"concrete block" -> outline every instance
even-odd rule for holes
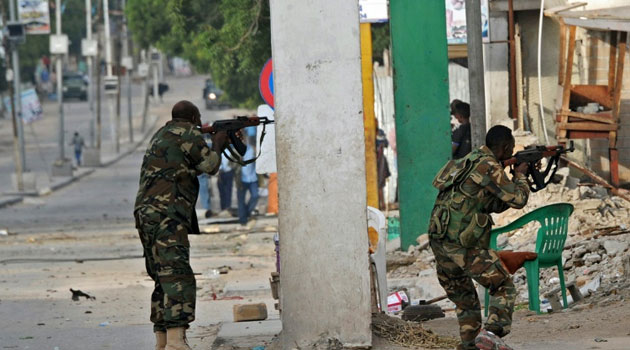
[[[99,167],[102,165],[101,160],[100,154],[100,150],[96,148],[86,148],[83,152],[82,156],[83,166],[88,167]]]
[[[250,321],[255,321],[264,320],[268,317],[267,311],[266,304],[262,303],[256,304],[237,304],[233,306],[233,314],[235,322]]]
[[[52,166],[51,173],[53,177],[71,177],[73,174],[72,163],[68,160],[58,160],[54,162]]]
[[[23,172],[22,175],[22,185],[23,185],[22,189],[18,189],[17,182],[17,174],[11,174],[11,179],[13,187],[16,191],[27,192],[32,192],[37,190],[36,183],[36,178],[35,173],[29,172]]]

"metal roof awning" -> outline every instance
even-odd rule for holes
[[[560,18],[568,25],[577,26],[594,30],[630,32],[630,6],[623,6],[619,7],[607,8],[602,9],[577,11],[563,10],[556,12],[546,12],[547,15]]]

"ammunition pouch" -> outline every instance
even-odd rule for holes
[[[459,242],[463,247],[468,248],[479,247],[485,249],[489,249],[490,231],[493,223],[490,214],[474,213],[469,225],[459,234]]]
[[[430,238],[435,239],[442,239],[447,232],[448,226],[450,219],[450,212],[449,208],[442,205],[437,205],[434,209],[431,216],[429,228],[429,232]]]

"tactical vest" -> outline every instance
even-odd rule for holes
[[[449,161],[438,173],[432,183],[439,191],[432,213],[428,232],[431,238],[440,240],[445,239],[458,243],[467,248],[478,247],[487,249],[489,245],[490,232],[493,222],[489,214],[482,212],[485,205],[483,198],[465,192],[461,186],[481,161],[489,157],[478,150],[474,150],[463,158]]]

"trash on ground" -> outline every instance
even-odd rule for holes
[[[72,293],[72,300],[77,301],[81,298],[79,297],[84,297],[89,300],[96,300],[96,298],[87,294],[80,290],[73,290],[71,287],[70,290]]]
[[[403,291],[400,291],[389,294],[387,300],[387,311],[391,313],[396,313],[401,311],[409,304],[409,300],[407,294]]]
[[[110,322],[108,321],[106,321],[99,324],[100,327],[104,327],[110,325]]]

